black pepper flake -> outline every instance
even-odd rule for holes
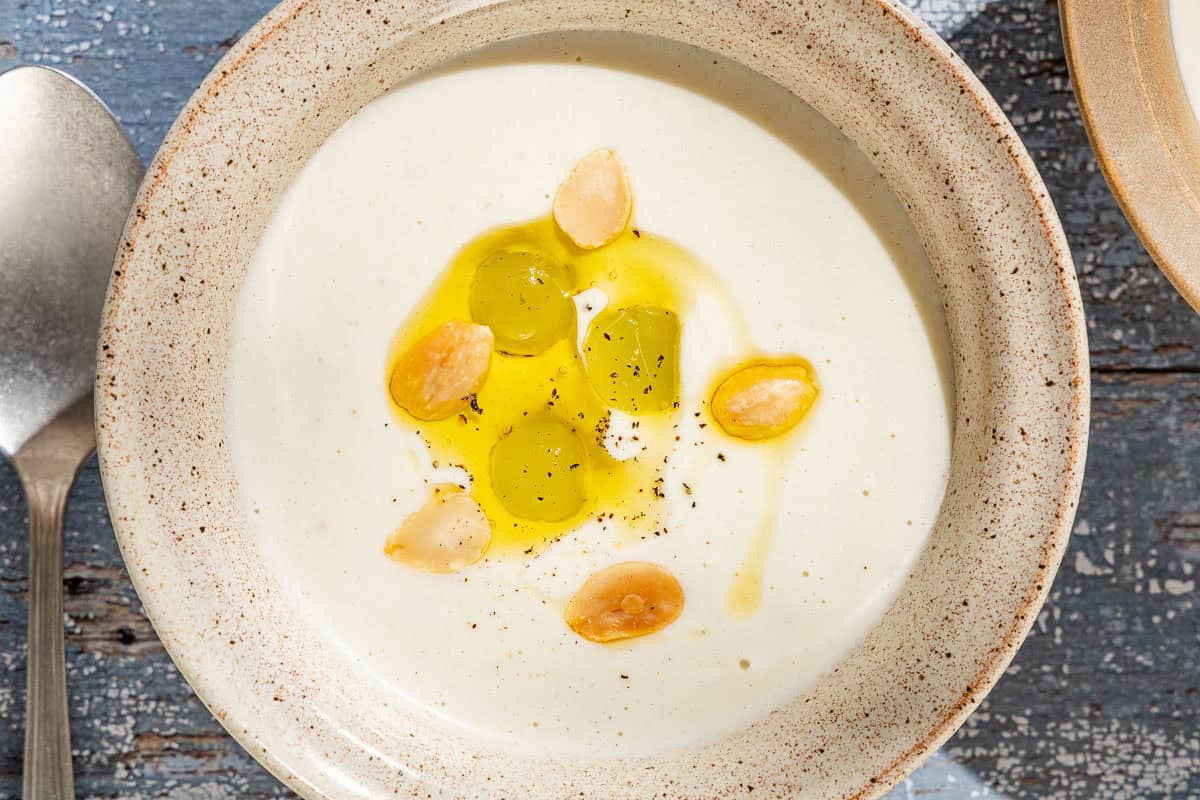
[[[476,413],[482,415],[483,411],[478,402],[477,394],[472,394],[469,398],[469,403],[472,410]]]
[[[635,228],[635,229],[631,230],[636,239],[641,237],[641,235],[640,230],[639,230]]]
[[[720,461],[724,462],[726,461],[726,457],[724,453],[718,453],[716,458]]]

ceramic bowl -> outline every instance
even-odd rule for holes
[[[998,679],[1035,619],[1068,539],[1084,465],[1089,391],[1085,330],[1075,275],[1060,225],[1035,167],[997,105],[949,48],[898,3],[887,0],[808,2],[794,8],[757,0],[575,0],[571,3],[398,0],[287,0],[244,36],[208,77],[169,132],[142,188],[116,263],[101,332],[96,395],[101,464],[114,525],[130,575],[164,644],[199,696],[247,750],[296,791],[309,798],[388,797],[815,798],[878,797],[944,742]],[[274,203],[313,152],[343,121],[379,94],[429,66],[487,43],[527,34],[566,30],[626,31],[691,43],[756,69],[819,109],[869,154],[908,208],[936,269],[954,349],[956,420],[949,488],[928,545],[882,622],[834,670],[784,708],[721,741],[659,757],[564,761],[487,751],[428,727],[347,662],[287,600],[243,520],[226,438],[224,378],[236,297]]]
[[[1070,70],[1086,128],[1105,178],[1137,234],[1158,266],[1193,308],[1200,310],[1200,129],[1187,97],[1174,52],[1167,0],[1064,0],[1061,13]]]

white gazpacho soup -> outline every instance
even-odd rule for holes
[[[699,49],[625,36],[571,33],[494,45],[401,85],[365,107],[328,139],[281,198],[253,258],[237,308],[228,378],[228,431],[245,515],[284,590],[350,661],[431,721],[485,746],[561,756],[643,754],[704,742],[756,721],[803,692],[863,638],[892,601],[926,542],[942,500],[950,461],[953,390],[945,322],[930,266],[904,209],[867,158],[827,121],[783,88]]]

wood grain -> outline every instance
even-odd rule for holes
[[[1071,92],[1054,3],[1043,0],[921,0],[912,7],[940,31],[982,78],[1012,118],[1042,172],[1065,224],[1080,275],[1093,357],[1094,418],[1087,478],[1075,536],[1046,608],[1008,674],[947,748],[892,793],[897,798],[1175,798],[1200,796],[1200,377],[1200,319],[1170,287],[1134,237],[1099,174]],[[159,645],[121,568],[93,459],[81,474],[68,511],[66,594],[69,681],[78,792],[87,798],[266,798],[291,796],[226,736],[184,683]],[[59,65],[86,81],[112,105],[147,160],[187,96],[219,56],[270,6],[269,0],[108,0],[0,0],[0,69],[22,62]],[[0,573],[0,799],[19,795],[24,671],[26,511],[12,468],[0,466]]]

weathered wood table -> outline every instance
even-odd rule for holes
[[[1070,239],[1087,310],[1094,388],[1092,437],[1084,495],[1069,553],[1032,635],[1000,684],[943,751],[894,792],[892,798],[1200,798],[1200,319],[1177,297],[1134,237],[1100,176],[1072,96],[1054,2],[1047,0],[913,0],[914,9],[934,26],[978,73],[1015,123],[1049,186]],[[81,473],[68,513],[66,581],[67,655],[77,788],[80,798],[258,798],[291,796],[228,737],[180,678],[141,611],[114,543],[94,458]],[[0,70],[23,62],[56,65],[85,80],[113,107],[147,161],[181,106],[214,62],[273,4],[265,0],[0,0]],[[12,466],[0,465],[0,798],[19,797],[22,753],[27,571],[26,507]]]

